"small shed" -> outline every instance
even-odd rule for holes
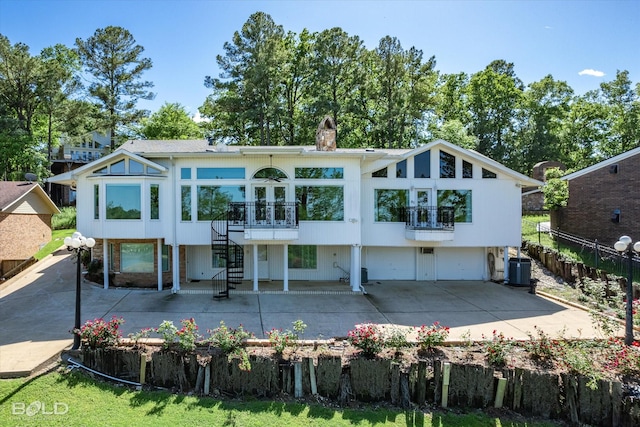
[[[30,258],[43,246],[51,241],[52,235],[51,220],[53,215],[60,212],[56,206],[39,184],[33,182],[15,181],[0,181],[0,276],[25,260]]]

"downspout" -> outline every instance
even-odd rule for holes
[[[179,255],[179,247],[177,244],[177,211],[178,207],[176,185],[177,185],[176,178],[175,161],[172,155],[170,156],[172,179],[172,198],[174,201],[174,208],[172,211],[172,268],[173,278],[172,293],[176,293],[180,289],[180,285],[179,281],[180,279],[179,262],[180,264]]]

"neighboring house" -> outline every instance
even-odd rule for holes
[[[506,280],[504,273],[509,248],[521,246],[521,187],[542,184],[473,151],[439,140],[414,149],[336,149],[329,123],[317,138],[323,141],[316,146],[238,146],[214,145],[204,140],[178,141],[129,141],[109,155],[70,172],[50,178],[52,182],[77,187],[78,231],[97,240],[94,257],[104,259],[106,288],[110,270],[116,284],[155,287],[172,286],[174,292],[188,289],[192,281],[211,280],[214,286],[249,280],[256,291],[261,280],[281,281],[286,292],[290,280],[307,281],[313,290],[313,281],[347,281],[353,291],[359,291],[362,279],[424,281],[447,280]]]
[[[53,214],[60,213],[58,209],[39,184],[32,182],[0,181],[0,274],[4,274],[23,261],[33,256],[41,247],[50,242],[52,237],[51,220]]]
[[[640,238],[640,147],[639,147],[562,177],[568,182],[569,196],[567,206],[551,213],[551,222],[552,228],[593,240],[612,247],[621,235],[628,235],[635,239]]]
[[[109,152],[110,142],[109,134],[104,135],[97,131],[93,131],[83,136],[79,141],[73,142],[70,138],[62,137],[60,146],[53,149],[52,154],[51,174],[56,175],[76,169],[90,162],[100,158]],[[76,194],[75,188],[51,183],[51,187],[48,191],[52,198],[58,206],[64,206],[75,205]]]
[[[522,189],[522,197],[523,213],[533,214],[540,213],[544,210],[544,195],[540,187],[526,187]],[[545,174],[547,169],[556,168],[565,171],[566,167],[563,163],[555,161],[543,161],[535,164],[532,170],[532,177],[537,180],[544,182],[546,181]]]

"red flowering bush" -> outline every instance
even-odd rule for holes
[[[82,341],[90,347],[94,348],[112,346],[118,344],[122,336],[119,330],[119,326],[124,323],[124,319],[113,316],[111,320],[107,322],[101,318],[97,318],[93,320],[86,321],[84,325],[79,329],[75,329],[71,332],[75,334],[79,334]]]
[[[504,334],[495,330],[493,330],[491,339],[487,339],[483,334],[482,338],[487,340],[484,344],[485,355],[490,363],[496,366],[501,366],[505,365],[509,350],[513,344],[513,338],[506,338]]]
[[[243,325],[241,325],[237,328],[230,328],[225,325],[224,321],[220,321],[220,326],[212,330],[208,330],[210,337],[204,342],[208,342],[211,345],[219,348],[226,354],[231,354],[241,349],[245,340],[254,336],[253,334],[244,330]]]
[[[432,351],[437,346],[441,345],[445,342],[449,335],[450,328],[447,326],[441,326],[438,321],[429,326],[423,325],[418,329],[417,342],[422,350]]]
[[[360,349],[365,356],[372,357],[381,351],[385,346],[385,340],[381,333],[380,327],[376,324],[370,323],[357,325],[355,329],[348,332],[347,339],[350,344]]]
[[[172,321],[163,321],[158,328],[155,329],[155,332],[161,335],[164,340],[164,347],[166,348],[176,341],[179,347],[184,350],[195,350],[196,344],[200,337],[197,332],[198,328],[193,318],[181,320],[182,328],[177,330]]]
[[[265,332],[272,346],[278,354],[282,354],[285,348],[289,346],[298,346],[299,335],[303,334],[307,326],[302,320],[297,320],[293,322],[293,331],[288,329],[284,331],[280,329],[273,328],[272,330]]]
[[[625,375],[636,375],[640,374],[640,342],[634,340],[631,346],[626,346],[623,341],[617,338],[611,338],[609,341],[609,345],[610,353],[608,359],[607,368],[611,369],[618,370]]]

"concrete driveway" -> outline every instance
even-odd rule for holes
[[[291,329],[293,320],[301,319],[309,326],[302,337],[306,339],[344,337],[356,324],[368,322],[402,326],[418,326],[435,322],[451,327],[450,340],[456,341],[467,335],[472,339],[479,340],[496,330],[516,339],[526,339],[535,325],[553,336],[563,329],[566,337],[598,337],[587,312],[529,293],[527,288],[517,288],[490,282],[375,282],[366,286],[367,295],[344,292],[349,287],[342,283],[325,283],[303,282],[290,284],[291,293],[241,291],[224,300],[213,300],[212,296],[201,293],[173,294],[169,291],[117,289],[106,290],[89,282],[82,281],[82,321],[100,317],[107,319],[116,316],[124,318],[123,335],[148,327],[156,327],[164,320],[171,320],[178,326],[181,319],[194,317],[202,334],[218,326],[221,320],[233,328],[240,324],[260,338],[271,328]],[[72,344],[71,330],[74,324],[76,269],[71,254],[65,250],[60,250],[8,282],[0,285],[0,377],[28,375]],[[298,293],[299,289],[323,289],[312,294]],[[261,285],[263,290],[274,284]]]

